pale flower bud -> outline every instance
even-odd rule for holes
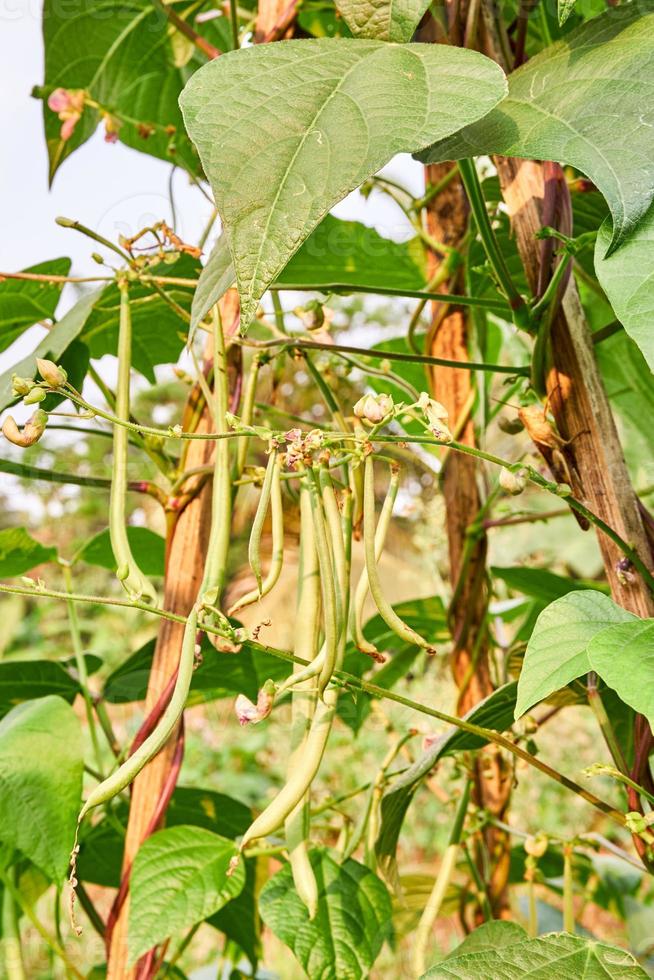
[[[67,374],[65,370],[50,360],[46,359],[36,358],[36,363],[37,369],[42,378],[52,387],[56,388],[64,384],[67,379]]]
[[[34,386],[34,382],[32,379],[24,378],[14,374],[12,377],[12,394],[16,396],[22,397],[28,394]]]
[[[524,848],[527,854],[534,857],[539,858],[544,855],[548,847],[548,837],[543,833],[541,832],[535,835],[527,837],[524,843]]]
[[[235,705],[235,710],[239,723],[243,726],[250,723],[256,724],[265,719],[271,712],[274,701],[274,685],[272,681],[267,681],[259,692],[256,704],[244,695],[239,695],[236,700]]]
[[[45,430],[48,418],[47,413],[42,410],[37,410],[24,425],[22,433],[12,416],[7,416],[2,427],[2,431],[5,438],[13,444],[24,448],[28,447],[36,443],[40,438]]]
[[[368,394],[363,396],[354,406],[353,410],[354,414],[357,418],[364,419],[371,423],[375,424],[380,422],[393,411],[394,405],[392,397],[386,394],[382,394],[376,395]]]
[[[512,495],[518,495],[523,492],[527,484],[527,473],[524,469],[514,472],[504,467],[500,471],[499,483],[503,490]]]
[[[25,405],[37,404],[43,401],[47,396],[45,389],[35,385],[26,396],[25,394],[23,401]]]

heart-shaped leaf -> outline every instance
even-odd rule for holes
[[[410,41],[422,16],[429,5],[429,0],[337,0],[336,6],[354,36],[359,36],[378,40],[402,43]]]
[[[581,937],[563,933],[553,933],[541,937],[520,942],[510,942],[501,946],[458,955],[456,951],[443,962],[429,970],[424,976],[430,980],[477,980],[483,977],[500,977],[504,980],[523,980],[526,976],[533,980],[604,980],[643,980],[648,976],[631,954],[621,949]]]
[[[327,851],[315,849],[309,853],[318,889],[318,911],[311,921],[308,910],[296,892],[291,870],[288,864],[266,883],[260,894],[259,907],[263,920],[292,951],[311,980],[331,980],[336,977],[357,980],[367,976],[391,928],[391,899],[383,882],[368,868],[351,859],[339,864]]]
[[[55,882],[61,883],[66,875],[81,801],[83,766],[81,729],[74,711],[61,697],[49,696],[19,704],[0,721],[0,842],[20,851]]]
[[[191,78],[179,99],[187,128],[197,146],[227,232],[241,298],[241,329],[248,328],[262,295],[328,210],[398,153],[417,151],[487,113],[504,95],[507,84],[498,66],[477,53],[442,45],[395,45],[356,39],[321,39],[294,41],[240,49],[205,65]]]
[[[542,611],[537,620],[528,644],[518,684],[518,695],[515,713],[516,720],[535,704],[591,670],[586,647],[594,635],[614,623],[626,622],[637,618],[616,604],[607,596],[595,590],[584,590],[572,592],[554,601]]]
[[[647,211],[654,196],[654,156],[651,151],[654,120],[654,101],[643,97],[643,81],[654,71],[654,6],[651,0],[610,10],[575,29],[562,40],[546,48],[509,77],[509,95],[490,115],[421,155],[422,161],[431,162],[495,153],[544,160],[555,160],[578,168],[594,182],[606,198],[614,220],[609,248],[614,249],[634,230]]]
[[[615,690],[621,699],[633,709],[647,717],[654,729],[654,619],[636,620],[620,623],[608,627],[595,635],[588,644],[587,653],[590,664],[607,685]]]
[[[626,332],[638,346],[651,370],[654,371],[654,330],[652,326],[654,315],[654,279],[651,274],[654,263],[654,206],[653,204],[634,232],[621,248],[607,256],[612,234],[610,218],[606,220],[601,227],[596,241],[595,258],[595,272],[618,318],[622,323]]]
[[[245,871],[241,860],[231,875],[227,875],[231,859],[238,853],[233,842],[201,827],[181,825],[157,832],[144,842],[135,857],[131,879],[131,897],[129,913],[129,956],[131,964],[156,944],[208,918],[239,894],[245,884]]]

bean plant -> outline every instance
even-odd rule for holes
[[[654,519],[650,512],[653,339],[654,3],[650,0],[305,0],[244,2],[43,0],[44,80],[31,94],[42,102],[50,181],[102,126],[107,168],[118,141],[192,184],[206,214],[202,236],[187,242],[179,205],[131,235],[106,236],[72,214],[56,222],[89,246],[85,268],[43,254],[33,268],[0,272],[0,347],[14,362],[0,379],[3,493],[46,495],[68,485],[65,520],[17,526],[9,509],[0,529],[0,584],[9,634],[0,668],[0,866],[3,975],[107,978],[237,977],[382,978],[646,977],[654,967],[654,778]],[[401,240],[331,213],[351,193],[396,212],[406,233]],[[416,569],[407,599],[400,574],[407,561]],[[37,323],[42,334],[35,350],[23,334]]]

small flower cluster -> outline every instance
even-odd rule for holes
[[[46,397],[49,389],[58,388],[66,382],[67,374],[62,367],[47,359],[36,358],[36,365],[43,382],[37,382],[30,378],[25,378],[14,374],[12,378],[12,391],[15,397],[21,397],[25,405],[40,404]],[[48,417],[45,411],[38,409],[25,424],[21,430],[11,415],[6,418],[2,427],[2,432],[6,439],[15,445],[25,448],[35,444],[41,437],[46,428]]]
[[[289,467],[296,468],[301,465],[311,465],[314,453],[322,448],[324,443],[323,433],[318,428],[310,431],[305,435],[300,428],[292,428],[285,433],[285,438],[288,444],[286,452],[286,462]]]
[[[87,105],[97,106],[91,102],[86,91],[82,89],[66,89],[59,86],[50,95],[47,101],[48,107],[57,114],[62,124],[60,130],[60,139],[65,142],[71,138],[78,123]],[[108,111],[100,109],[100,113],[105,125],[105,141],[111,143],[117,142],[121,122]]]

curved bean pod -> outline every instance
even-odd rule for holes
[[[363,626],[362,621],[364,604],[369,591],[369,583],[367,571],[365,566],[356,587],[353,605],[352,628],[354,642],[361,651],[377,659],[383,659],[376,646],[368,641],[363,634]],[[399,469],[394,467],[391,471],[390,481],[386,497],[381,510],[375,533],[374,541],[375,561],[379,561],[385,542],[399,486]]]
[[[262,598],[271,592],[279,579],[283,567],[284,547],[284,520],[281,484],[281,462],[278,452],[274,452],[275,457],[270,495],[270,503],[272,519],[272,543],[271,562],[267,575],[263,580],[260,587],[247,592],[232,605],[228,611],[229,616],[233,615],[236,611]]]
[[[171,698],[156,727],[133,754],[114,772],[91,791],[80,812],[78,819],[79,824],[89,810],[111,799],[131,783],[141,770],[163,747],[181,716],[187,699],[193,673],[196,635],[198,616],[198,610],[195,606],[187,619],[184,632],[177,678]]]
[[[301,801],[314,779],[320,766],[331,727],[337,702],[338,694],[336,688],[330,687],[324,692],[323,699],[318,701],[299,765],[295,768],[284,786],[268,806],[254,821],[243,837],[240,846],[241,851],[257,838],[268,836],[278,829]]]
[[[431,653],[435,651],[430,644],[399,617],[383,594],[378,572],[375,554],[375,504],[374,481],[374,466],[372,456],[368,455],[364,464],[364,513],[363,517],[364,531],[364,544],[366,568],[371,594],[381,617],[395,634],[406,642],[420,646]]]
[[[110,493],[109,516],[110,541],[117,567],[117,575],[128,594],[134,598],[143,597],[157,603],[157,593],[150,581],[144,576],[132,554],[127,534],[126,509],[128,446],[128,429],[123,425],[115,424],[113,430],[113,469]],[[120,301],[119,332],[117,352],[118,370],[115,410],[116,418],[129,422],[130,382],[132,339],[131,313],[127,282],[119,281]]]

